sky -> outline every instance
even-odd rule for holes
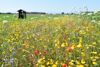
[[[34,12],[44,12],[51,13],[55,13],[66,12],[64,13],[71,12],[77,12],[89,10],[90,11],[95,11],[100,10],[100,0],[0,0],[0,12],[17,12],[18,9],[23,9],[29,12],[33,11]]]

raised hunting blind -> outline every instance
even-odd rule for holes
[[[25,19],[26,17],[26,11],[25,11],[21,9],[17,11],[18,13],[18,18],[21,19]]]

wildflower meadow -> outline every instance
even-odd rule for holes
[[[0,14],[0,67],[100,67],[100,18],[98,14],[94,13],[90,14],[78,14],[66,15],[68,14],[60,15],[30,15],[25,19],[17,19],[15,14],[8,15],[10,14],[3,14],[5,15]]]

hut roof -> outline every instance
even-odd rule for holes
[[[25,11],[21,9],[20,9],[16,12],[22,12],[20,11],[27,12]]]

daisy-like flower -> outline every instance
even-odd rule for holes
[[[82,64],[75,66],[77,67],[84,67],[84,65],[80,65]]]
[[[57,67],[57,65],[55,64],[53,64],[52,67]]]

